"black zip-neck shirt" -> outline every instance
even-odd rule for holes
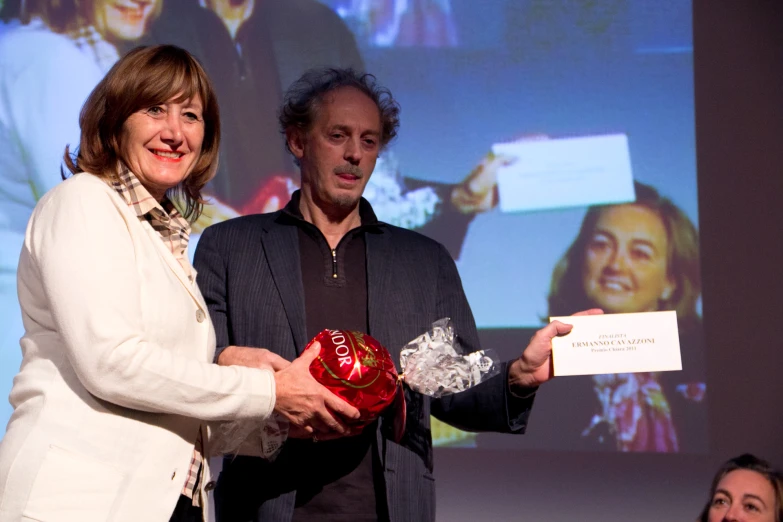
[[[329,441],[288,441],[296,443],[297,493],[293,521],[366,522],[387,519],[382,470],[375,450],[376,424],[372,423],[359,436]],[[360,202],[361,225],[345,234],[335,249],[331,249],[325,237],[317,227],[305,221],[299,209],[300,194],[297,190],[283,212],[296,222],[299,232],[300,264],[304,293],[307,338],[311,339],[324,329],[355,330],[369,334],[365,231],[381,226],[367,201]]]

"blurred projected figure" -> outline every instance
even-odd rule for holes
[[[61,181],[60,170],[66,145],[76,146],[79,141],[78,114],[86,97],[118,58],[117,43],[140,38],[159,7],[157,0],[5,0],[1,11],[3,20],[8,24],[0,35],[0,396],[0,433],[12,411],[6,400],[12,377],[19,368],[20,357],[19,344],[23,331],[16,291],[16,271],[26,225],[36,203],[48,190]]]
[[[258,0],[201,0],[166,0],[160,15],[152,25],[147,40],[151,43],[177,45],[189,50],[200,59],[214,81],[220,99],[224,136],[222,144],[220,173],[211,185],[212,201],[220,203],[204,209],[214,222],[241,214],[272,212],[283,207],[297,188],[299,176],[286,150],[277,124],[276,111],[282,100],[282,92],[306,70],[323,67],[351,68],[362,71],[364,64],[353,35],[341,18],[327,6],[315,0],[262,1]],[[379,164],[369,182],[365,196],[377,210],[379,219],[394,225],[415,229],[443,243],[454,257],[458,257],[469,224],[476,214],[492,209],[497,204],[495,172],[503,161],[487,156],[459,183],[447,184],[427,182],[403,176],[393,153],[386,152],[379,160]],[[408,2],[405,12],[414,12],[414,3]]]
[[[688,217],[668,199],[660,196],[654,188],[636,182],[636,202],[627,204],[591,207],[585,216],[578,236],[555,267],[548,300],[550,316],[564,315],[586,306],[602,308],[606,313],[625,313],[668,310],[677,310],[683,365],[682,372],[642,373],[593,376],[592,388],[599,405],[581,435],[606,444],[606,438],[614,439],[619,451],[677,452],[684,446],[703,446],[706,442],[702,435],[706,428],[704,396],[706,390],[701,349],[701,323],[697,308],[701,285],[700,280],[698,234]]]
[[[225,218],[242,213],[277,210],[286,204],[295,188],[292,184],[294,165],[285,151],[283,139],[277,127],[277,109],[281,102],[283,90],[309,68],[331,65],[360,68],[362,62],[354,41],[338,16],[327,7],[313,0],[267,1],[263,0],[165,0],[160,17],[152,24],[146,42],[158,44],[174,44],[189,50],[202,62],[213,80],[221,103],[221,118],[224,125],[219,174],[211,184],[212,198],[225,204]]]
[[[450,0],[348,0],[331,2],[335,9],[347,22],[362,43],[378,47],[413,46],[436,47],[454,47],[458,45],[458,38]]]

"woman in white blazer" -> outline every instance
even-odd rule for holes
[[[3,0],[0,15],[8,23],[0,36],[0,246],[0,380],[0,395],[6,395],[11,386],[11,378],[22,360],[17,346],[24,331],[17,299],[16,271],[27,223],[35,206],[42,196],[61,181],[60,172],[64,145],[79,142],[78,111],[90,93],[120,56],[116,44],[141,38],[161,7],[161,0],[126,1],[124,14],[117,9],[117,2],[98,0]],[[0,401],[0,422],[4,426],[11,414],[7,401]]]
[[[28,225],[18,270],[18,286],[25,330],[22,342],[23,362],[9,398],[15,408],[0,447],[0,521],[71,521],[75,522],[197,520],[205,517],[211,483],[206,458],[215,451],[205,422],[244,419],[262,421],[275,411],[301,430],[309,430],[314,422],[326,422],[336,430],[344,429],[339,415],[354,419],[359,413],[315,382],[309,373],[309,363],[317,354],[317,348],[290,364],[263,350],[246,366],[220,367],[211,363],[216,345],[209,315],[186,254],[189,224],[202,209],[201,189],[215,173],[220,131],[217,100],[202,67],[185,51],[170,45],[136,49],[120,60],[89,96],[80,116],[81,142],[75,159],[66,151],[66,163],[74,175],[48,193],[37,205]],[[183,202],[177,211],[168,196]]]

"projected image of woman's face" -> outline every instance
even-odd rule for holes
[[[664,224],[656,213],[646,207],[630,204],[609,207],[602,212],[587,243],[584,255],[583,282],[585,294],[593,304],[608,313],[625,313],[657,310],[660,301],[669,298],[675,287],[669,277],[667,264],[668,238]]]
[[[152,15],[156,10],[160,0],[95,0],[93,9],[94,17],[94,24],[97,30],[108,40],[134,40],[140,38],[144,33]]]

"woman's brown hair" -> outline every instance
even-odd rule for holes
[[[107,179],[116,179],[119,162],[125,162],[121,140],[124,122],[135,112],[174,99],[178,102],[199,97],[203,106],[204,136],[200,155],[190,174],[174,191],[183,204],[183,215],[192,221],[199,217],[204,201],[200,192],[217,170],[220,129],[218,104],[212,84],[199,62],[185,50],[171,45],[135,48],[118,61],[90,94],[81,111],[80,118],[81,138],[77,153],[72,154],[66,146],[65,163],[72,173],[86,172]]]

